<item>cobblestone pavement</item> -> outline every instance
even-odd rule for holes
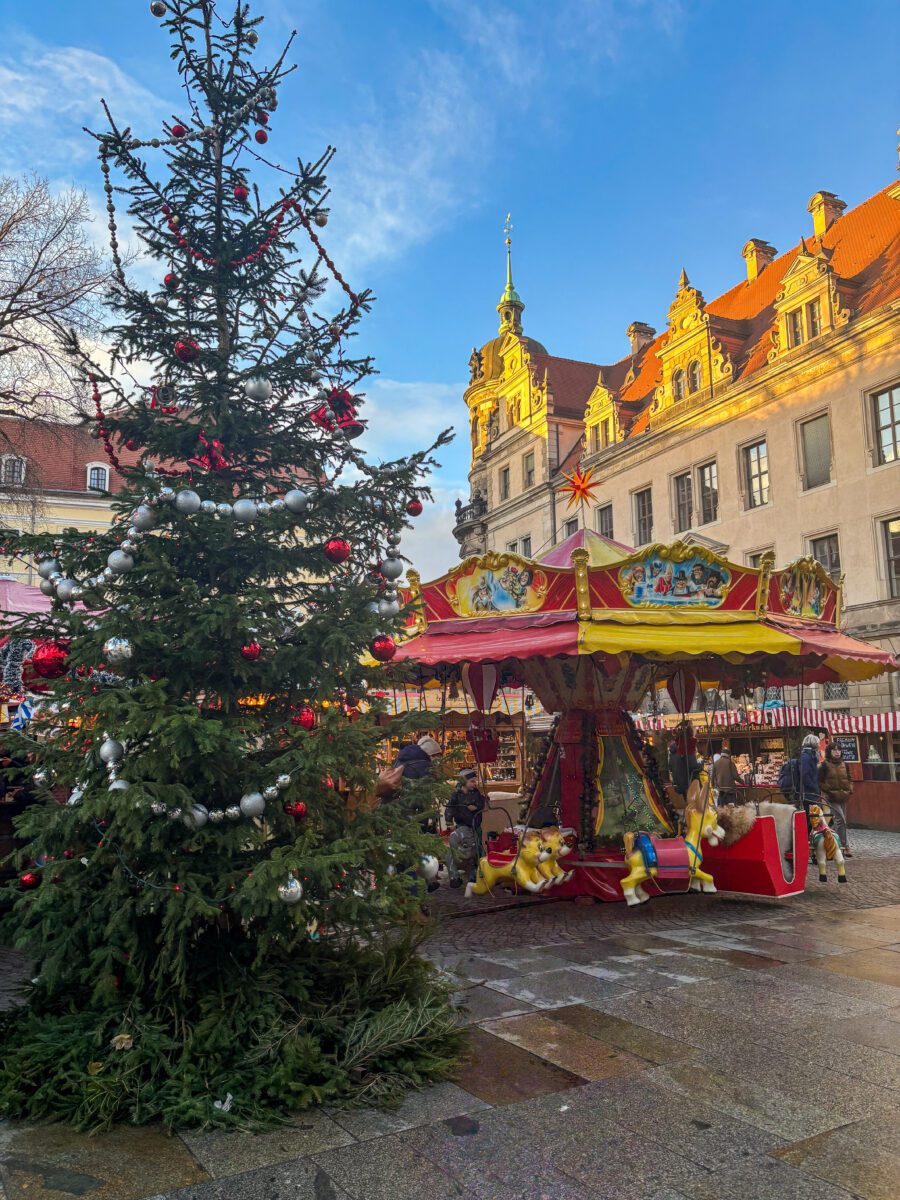
[[[900,1096],[900,836],[855,831],[848,886],[811,881],[804,896],[780,903],[695,895],[657,899],[641,907],[540,902],[504,908],[489,902],[466,905],[455,892],[437,893],[435,931],[425,953],[460,982],[461,1019],[468,1025],[468,1052],[457,1080],[414,1094],[397,1110],[311,1113],[272,1133],[165,1136],[156,1129],[120,1129],[91,1140],[63,1128],[0,1124],[0,1179],[8,1200],[148,1200],[422,1200],[469,1197],[485,1200],[802,1200],[895,1200],[900,1174],[897,1109]],[[18,957],[0,952],[0,1005],[24,967]]]

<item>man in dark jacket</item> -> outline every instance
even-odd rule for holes
[[[441,755],[440,745],[430,736],[426,735],[419,738],[417,743],[401,747],[397,757],[392,765],[403,767],[403,779],[422,779],[428,776],[431,770],[433,761]]]
[[[445,820],[454,827],[449,837],[450,852],[446,861],[451,887],[459,887],[462,881],[457,864],[465,865],[470,882],[476,879],[477,866],[482,850],[481,835],[482,814],[487,805],[487,799],[478,787],[477,772],[468,767],[460,772],[458,783],[445,810]]]
[[[729,743],[723,742],[720,754],[715,760],[712,771],[713,785],[718,790],[718,804],[736,804],[738,799],[737,787],[745,787],[745,782],[736,767],[731,757]]]
[[[811,733],[806,736],[803,741],[800,754],[800,779],[801,799],[808,818],[810,805],[820,804],[819,769],[819,739],[817,735]]]

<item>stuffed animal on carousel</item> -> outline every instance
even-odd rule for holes
[[[837,863],[839,883],[847,883],[844,858],[839,838],[827,824],[822,808],[813,803],[809,808],[810,834],[810,843],[818,865],[820,882],[828,882],[827,862],[833,860]]]
[[[515,891],[521,890],[533,893],[541,892],[549,883],[540,871],[540,866],[550,858],[552,850],[544,843],[541,830],[528,829],[521,834],[516,854],[507,861],[495,864],[490,862],[488,856],[483,856],[479,863],[477,879],[467,884],[465,896],[486,895],[498,886],[510,887]]]

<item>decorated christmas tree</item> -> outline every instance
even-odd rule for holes
[[[398,589],[403,528],[421,511],[431,450],[386,464],[367,462],[359,385],[372,366],[352,353],[354,329],[371,298],[344,280],[320,239],[327,220],[326,155],[289,171],[263,158],[280,135],[276,93],[288,67],[259,65],[260,25],[243,3],[223,21],[210,0],[154,0],[149,9],[168,33],[184,92],[180,111],[164,129],[138,132],[115,124],[95,134],[106,195],[116,283],[108,301],[114,317],[102,355],[69,338],[105,453],[125,478],[109,533],[7,538],[5,552],[36,559],[51,612],[15,623],[12,635],[37,645],[25,676],[45,689],[32,721],[11,738],[13,753],[33,755],[39,800],[20,819],[19,836],[29,839],[0,935],[29,954],[35,977],[25,1001],[0,1026],[0,1109],[8,1115],[64,1119],[92,1128],[115,1121],[228,1124],[276,1119],[310,1104],[359,1096],[378,1099],[447,1072],[456,1044],[446,993],[414,951],[423,887],[421,863],[437,844],[420,826],[436,785],[424,781],[373,804],[379,752],[398,731],[372,694],[403,619]],[[124,212],[137,231],[159,286],[148,291],[132,285],[118,247]]]

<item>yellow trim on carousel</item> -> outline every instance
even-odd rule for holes
[[[600,780],[605,757],[605,749],[602,735],[598,735],[597,739],[598,757],[595,780],[597,800],[597,812],[594,825],[593,836],[598,837],[602,825],[605,809],[605,803],[603,791]]]
[[[648,658],[666,660],[676,656],[694,656],[715,655],[738,663],[746,657],[762,654],[799,654],[801,647],[798,639],[764,625],[756,623],[726,623],[711,625],[708,621],[702,628],[681,623],[669,625],[653,624],[649,622],[592,621],[579,623],[578,654],[606,653],[610,654],[639,653]]]

